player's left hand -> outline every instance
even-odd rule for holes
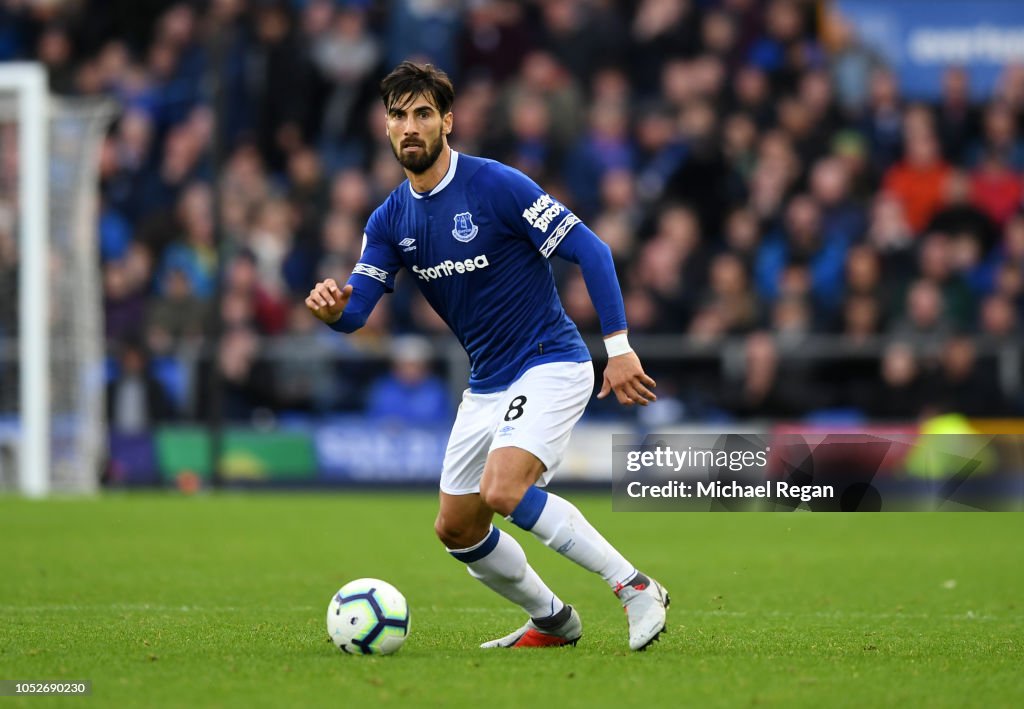
[[[656,387],[656,382],[644,372],[640,361],[635,352],[628,352],[609,358],[604,374],[603,386],[596,398],[603,399],[613,390],[620,404],[628,406],[635,404],[645,406],[658,399],[650,389]]]

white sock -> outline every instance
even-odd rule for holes
[[[500,595],[522,608],[533,618],[544,618],[559,612],[565,604],[550,590],[528,562],[525,553],[519,543],[511,536],[492,526],[491,531],[483,541],[467,549],[448,551],[456,558],[466,563],[469,574]]]
[[[585,518],[573,504],[554,494],[546,493],[546,501],[540,514],[530,531],[536,535],[544,544],[588,570],[598,574],[615,590],[634,576],[637,571]]]

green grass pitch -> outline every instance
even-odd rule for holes
[[[93,695],[87,699],[0,698],[0,706],[222,706],[226,707],[347,706],[621,707],[776,705],[1024,706],[1024,514],[613,514],[608,495],[568,493],[607,537],[672,592],[669,632],[645,654],[628,652],[624,615],[603,583],[516,530],[533,564],[563,598],[579,607],[585,632],[578,647],[528,651],[478,650],[477,643],[511,630],[524,620],[518,611],[471,579],[432,536],[436,499],[428,494],[324,493],[316,494],[107,495],[96,499],[35,502],[0,497],[0,679],[93,681]],[[360,576],[383,577],[405,593],[412,609],[412,634],[399,654],[380,658],[347,657],[326,641],[325,612],[332,593],[345,582]]]

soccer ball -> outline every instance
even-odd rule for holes
[[[396,652],[404,642],[410,629],[410,615],[406,599],[396,588],[386,582],[371,578],[362,578],[347,583],[332,597],[327,610],[327,630],[330,638],[343,652],[351,654],[377,654],[386,655]]]

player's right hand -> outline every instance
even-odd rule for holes
[[[320,320],[328,324],[336,322],[341,316],[351,296],[353,289],[352,285],[347,285],[341,290],[334,279],[329,278],[316,284],[305,301],[307,308]]]

